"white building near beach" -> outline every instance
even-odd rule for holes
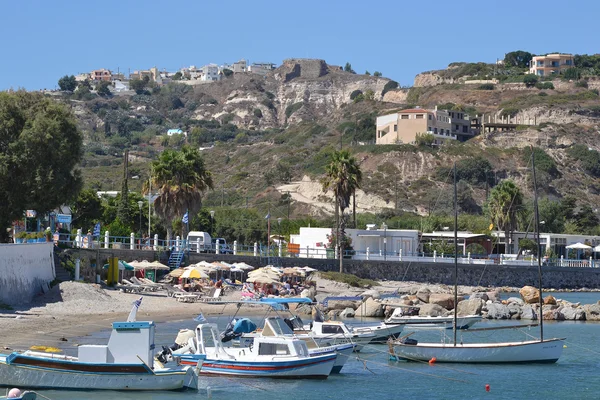
[[[379,227],[374,224],[368,224],[366,229],[346,229],[346,235],[351,238],[354,251],[353,259],[379,258],[384,256],[413,255],[419,251],[419,231],[412,230],[389,229],[384,225]],[[300,257],[319,258],[333,258],[335,250],[329,247],[329,238],[333,230],[329,228],[321,228],[301,227],[298,235],[290,235],[290,243],[299,245],[299,251]]]

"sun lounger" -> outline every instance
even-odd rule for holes
[[[124,291],[136,293],[143,291],[143,287],[135,284],[126,279],[122,279],[121,284],[122,282],[122,289],[124,289]]]
[[[176,293],[175,296],[176,300],[180,302],[192,302],[192,303],[200,300],[202,295],[198,294],[186,294]]]
[[[138,279],[137,277],[133,276],[131,279],[132,282],[137,285],[141,286],[144,291],[155,291],[159,288],[154,285],[150,285],[143,282]]]
[[[168,297],[175,297],[176,294],[182,295],[183,294],[190,294],[177,286],[172,286],[170,285],[166,287]]]

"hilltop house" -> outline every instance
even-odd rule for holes
[[[186,133],[182,131],[182,130],[178,128],[173,128],[175,129],[168,129],[167,134],[169,136],[184,134],[185,135]]]
[[[436,105],[435,110],[428,110],[420,108],[402,110],[395,113],[377,117],[376,126],[376,144],[409,144],[415,142],[418,134],[432,134],[434,138],[434,144],[442,144],[447,140],[456,140],[465,141],[473,136],[470,117],[465,113],[461,111],[438,110]]]
[[[100,70],[95,70],[90,73],[90,79],[94,81],[108,81],[108,82],[112,81],[112,73],[110,70],[104,69],[98,69]]]
[[[562,73],[566,70],[575,66],[573,55],[556,53],[542,56],[534,56],[530,62],[530,69],[528,73],[540,76],[556,75]]]

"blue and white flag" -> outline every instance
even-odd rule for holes
[[[189,220],[188,214],[187,210],[182,219],[183,224],[184,223],[187,224]]]
[[[99,221],[95,226],[93,232],[93,236],[100,236],[101,230],[101,225]]]
[[[265,217],[265,219],[270,219],[271,215],[270,217],[270,211]]]
[[[207,321],[205,317],[204,317],[202,313],[200,313],[197,317],[193,318],[194,321],[199,322],[205,322]]]
[[[136,321],[136,317],[137,311],[141,304],[143,297],[141,297],[137,300],[136,300],[132,303],[133,305],[132,309],[128,317],[127,322],[134,322]]]

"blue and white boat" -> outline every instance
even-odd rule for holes
[[[7,392],[6,396],[0,396],[0,399],[23,400],[36,400],[37,398],[37,392],[27,391],[22,392],[19,388],[14,388],[9,391],[7,389]]]
[[[135,321],[135,312],[140,303],[136,303],[128,322],[113,322],[108,345],[79,345],[77,357],[57,354],[29,351],[0,354],[0,386],[57,389],[102,390],[178,390],[188,387],[197,389],[197,369],[201,368],[202,362],[201,357],[191,366],[177,366],[173,368],[165,368],[154,361],[155,324],[150,321]]]
[[[221,344],[221,337],[215,324],[206,323],[196,326],[194,340],[190,340],[185,351],[173,351],[173,357],[177,358],[182,365],[194,365],[206,357],[199,373],[207,375],[221,375],[247,377],[291,378],[303,378],[326,379],[332,371],[337,357],[336,353],[332,352],[311,356],[305,342],[294,337],[286,336],[264,336],[256,337],[250,347],[226,348]]]

